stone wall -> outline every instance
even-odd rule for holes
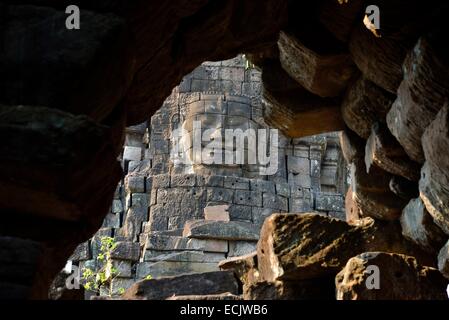
[[[338,134],[332,133],[297,139],[291,139],[279,134],[278,157],[278,170],[272,175],[260,175],[261,164],[236,164],[232,165],[195,163],[191,143],[186,142],[186,133],[181,134],[182,145],[174,134],[180,127],[190,134],[193,120],[201,120],[202,132],[212,129],[212,136],[224,138],[224,129],[269,128],[264,121],[264,102],[261,97],[261,74],[256,68],[246,68],[244,57],[240,56],[230,60],[219,62],[206,62],[187,76],[166,100],[161,108],[147,123],[127,128],[125,145],[120,159],[126,175],[117,188],[111,209],[104,222],[102,227],[90,241],[79,246],[76,253],[71,259],[79,262],[81,267],[88,266],[95,269],[101,236],[113,236],[118,242],[117,253],[113,256],[120,274],[113,282],[113,291],[130,286],[134,281],[148,276],[157,277],[218,270],[218,262],[227,258],[246,254],[255,250],[261,227],[266,217],[275,212],[304,212],[315,211],[344,220],[344,196],[346,189],[347,171],[339,147]]]

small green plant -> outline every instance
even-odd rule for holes
[[[242,55],[243,60],[244,58],[245,64],[245,70],[254,69],[256,68],[255,64],[252,63],[246,56],[247,55]]]
[[[145,278],[145,280],[149,280],[153,279],[153,278],[149,273]]]
[[[95,271],[89,268],[83,268],[82,273],[82,279],[84,282],[84,288],[89,291],[100,293],[100,288],[106,288],[106,295],[110,297],[114,294],[112,287],[112,281],[120,275],[116,267],[114,267],[111,255],[112,251],[116,248],[117,244],[113,238],[109,237],[102,237],[100,240],[100,252],[96,258],[97,262],[97,267]],[[124,288],[119,288],[116,293],[120,295],[124,293]]]

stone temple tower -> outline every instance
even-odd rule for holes
[[[318,211],[344,220],[344,198],[347,173],[335,133],[298,139],[287,139],[280,133],[270,131],[264,120],[264,102],[261,97],[261,75],[259,70],[248,67],[245,58],[240,56],[230,60],[218,62],[205,62],[182,80],[160,108],[147,123],[128,128],[125,145],[121,159],[126,176],[117,189],[111,212],[104,221],[103,227],[91,241],[80,246],[71,259],[82,266],[96,267],[100,236],[113,236],[119,245],[114,256],[120,273],[113,283],[113,288],[127,288],[135,281],[149,276],[158,277],[218,270],[218,262],[226,258],[246,254],[255,250],[260,230],[265,218],[275,212],[297,212]],[[243,140],[243,161],[237,161],[238,140],[241,135],[255,133],[254,144],[248,139]],[[272,162],[261,162],[258,156],[261,146],[266,146],[262,153]],[[226,130],[236,133],[231,142],[226,139]],[[267,174],[266,168],[275,163],[275,170]],[[251,153],[256,155],[256,162],[250,159]],[[226,163],[226,157],[234,161]]]

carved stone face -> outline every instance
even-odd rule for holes
[[[258,161],[255,156],[257,152],[257,140],[256,135],[261,127],[257,122],[252,119],[252,111],[251,100],[247,97],[216,94],[201,94],[199,100],[188,103],[181,108],[184,114],[183,119],[171,133],[172,152],[171,157],[175,171],[186,173],[209,174],[239,176],[244,176],[245,172],[257,172],[259,168]],[[236,154],[241,146],[244,152],[240,153],[242,158],[237,158]],[[254,140],[249,140],[250,135],[254,134]]]

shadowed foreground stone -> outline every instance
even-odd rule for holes
[[[424,152],[426,161],[421,171],[421,178],[419,184],[420,196],[429,212],[432,216],[436,224],[449,236],[449,188],[449,158],[446,153],[449,149],[449,108],[446,104],[426,130],[422,138]]]
[[[258,278],[259,273],[257,269],[257,251],[249,254],[242,256],[232,258],[221,261],[218,266],[222,270],[232,270],[234,273],[240,280],[243,284],[247,284],[256,282]]]
[[[235,295],[238,295],[238,284],[233,272],[225,271],[220,271],[216,272],[209,272],[198,274],[175,276],[177,277],[166,277],[158,279],[144,280],[136,283],[125,292],[123,298],[127,300],[163,300],[175,295],[204,295],[219,294],[228,292]]]
[[[356,72],[355,66],[350,58],[348,53],[342,52],[318,52],[302,43],[295,35],[281,31],[278,43],[280,55],[280,61],[283,67],[292,78],[296,80],[299,84],[311,92],[322,97],[331,97],[338,96],[345,88]]]
[[[312,279],[296,281],[276,281],[272,282],[264,281],[252,283],[243,287],[243,296],[245,300],[334,300],[335,294],[335,288],[333,282],[333,277],[328,277],[326,278]]]
[[[343,129],[344,123],[341,116],[340,105],[340,98],[323,98],[308,91],[292,78],[282,67],[279,62],[272,62],[264,64],[262,73],[263,87],[263,99],[265,107],[264,120],[270,125],[280,129],[286,135],[292,137],[299,137],[308,136],[321,133],[335,131]]]
[[[438,257],[438,268],[439,270],[443,275],[444,276],[449,279],[449,241],[448,241],[439,252]]]
[[[387,124],[392,133],[402,145],[409,156],[414,160],[421,163],[425,162],[422,147],[425,147],[425,141],[421,142],[421,137],[427,127],[435,117],[438,112],[443,106],[449,95],[449,63],[447,47],[442,50],[438,39],[447,39],[447,32],[443,32],[435,33],[431,36],[425,36],[419,39],[414,49],[410,51],[403,65],[404,74],[404,78],[398,90],[398,96],[387,116]]]
[[[365,152],[365,161],[368,172],[370,167],[373,163],[387,172],[406,178],[411,181],[418,181],[419,179],[420,165],[409,158],[402,147],[390,132],[386,126],[378,122],[372,126],[371,133],[367,141]]]
[[[394,194],[390,189],[390,182],[392,175],[373,164],[369,169],[369,173],[367,173],[365,164],[363,159],[357,157],[351,165],[352,183],[352,187],[354,194],[354,199],[361,211],[364,217],[368,216],[376,219],[387,220],[395,220],[399,218],[402,210],[404,206],[408,203]]]
[[[367,139],[371,133],[370,130],[373,124],[377,121],[385,122],[385,118],[394,100],[394,96],[384,90],[365,78],[361,77],[351,86],[349,88],[342,103],[341,110],[343,118],[348,127],[355,132],[362,138]]]
[[[446,288],[447,284],[447,280],[434,268],[419,265],[415,258],[406,255],[378,252],[367,252],[350,259],[343,270],[336,277],[337,300],[447,300]],[[373,285],[376,283],[373,279],[377,271],[372,271],[368,266],[374,266],[378,267],[379,273],[379,289],[368,289],[366,284]]]
[[[258,255],[258,268],[261,280],[272,282],[278,280],[299,280],[323,277],[336,274],[352,256],[368,251],[381,251],[401,253],[415,256],[426,265],[434,265],[434,259],[416,246],[402,237],[400,233],[400,225],[396,222],[385,222],[366,219],[365,223],[358,226],[351,226],[342,221],[313,213],[305,213],[301,214],[274,214],[267,219],[262,229],[257,251]]]
[[[435,225],[432,218],[424,206],[420,198],[416,198],[411,200],[407,206],[404,209],[400,220],[402,229],[402,233],[404,237],[415,243],[424,249],[429,250],[436,253],[441,247],[445,243],[446,237],[439,227]]]

